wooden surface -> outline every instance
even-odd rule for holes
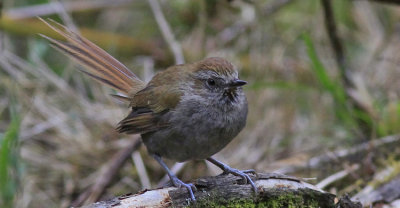
[[[204,177],[192,181],[198,189],[195,194],[197,200],[194,204],[189,200],[189,196],[186,189],[182,188],[169,187],[150,190],[145,190],[136,194],[130,194],[118,197],[108,201],[98,202],[85,207],[93,208],[114,207],[120,208],[135,207],[201,207],[230,206],[237,206],[242,207],[248,205],[258,205],[262,207],[335,207],[334,199],[335,195],[323,191],[312,185],[293,177],[277,174],[266,174],[260,173],[257,179],[253,176],[259,193],[255,195],[249,184],[241,184],[241,178],[236,176],[228,175],[221,175],[210,177]]]

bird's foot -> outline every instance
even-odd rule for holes
[[[245,185],[246,184],[250,184],[255,194],[259,193],[255,184],[249,175],[250,174],[254,174],[258,179],[258,175],[255,170],[252,169],[248,170],[240,170],[233,168],[232,168],[225,164],[211,157],[207,158],[207,160],[223,170],[223,174],[227,174],[231,173],[233,175],[241,177]]]
[[[197,200],[196,199],[193,192],[198,190],[197,189],[192,183],[185,183],[183,182],[175,176],[174,176],[170,178],[173,185],[178,188],[184,187],[186,188],[190,195],[190,197],[193,202]]]
[[[167,173],[173,186],[177,187],[178,188],[185,187],[188,191],[190,195],[190,197],[193,202],[196,200],[193,192],[197,190],[197,189],[193,184],[189,183],[187,184],[183,182],[179,179],[172,173],[168,167],[163,161],[161,158],[161,156],[157,154],[152,154],[153,158],[162,166]]]
[[[242,178],[243,184],[249,184],[251,185],[254,192],[255,193],[257,194],[258,192],[257,188],[255,184],[249,175],[250,174],[254,174],[257,178],[257,174],[256,171],[252,169],[248,170],[239,170],[234,168],[228,167],[230,166],[225,165],[223,169],[223,174],[229,174],[229,173],[233,175],[238,176]]]

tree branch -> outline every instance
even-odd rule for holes
[[[236,207],[253,205],[263,207],[269,207],[273,205],[276,207],[307,207],[311,206],[320,207],[333,207],[334,203],[335,195],[323,191],[310,184],[303,182],[296,178],[274,173],[264,174],[260,173],[257,179],[253,178],[258,189],[259,193],[256,197],[251,187],[252,186],[240,184],[241,178],[237,176],[229,175],[222,175],[211,177],[205,177],[197,179],[193,182],[198,189],[195,193],[197,200],[194,204],[188,200],[188,194],[186,188],[177,188],[173,187],[151,190],[145,190],[139,193],[122,196],[108,201],[100,202],[87,206],[87,208],[111,207],[115,208],[128,207],[184,207],[188,206],[201,207],[212,207],[227,206]]]

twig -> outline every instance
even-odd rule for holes
[[[400,1],[398,0],[367,0],[370,1],[380,3],[388,3],[393,4],[400,5]]]
[[[358,153],[374,148],[388,144],[393,144],[400,141],[400,135],[392,135],[390,136],[389,136],[377,139],[364,143],[361,144],[352,148],[348,149],[336,150],[338,151],[328,153],[318,157],[311,158],[309,161],[309,167],[313,167],[316,168],[324,162],[332,161],[332,159],[336,159],[345,158]]]
[[[322,0],[322,4],[324,12],[326,30],[329,37],[330,42],[334,52],[336,61],[340,70],[340,73],[346,87],[354,87],[350,78],[349,71],[345,58],[343,47],[341,42],[338,36],[334,16],[333,18],[333,13],[332,9],[331,0]]]
[[[32,127],[30,128],[28,128],[23,131],[21,131],[20,140],[22,142],[24,142],[30,139],[34,138],[34,136],[38,135],[44,132],[49,129],[53,128],[56,126],[61,124],[65,122],[65,118],[61,118],[57,116],[55,117],[53,117],[43,122],[39,122]],[[1,60],[0,62],[1,64]]]
[[[4,57],[8,59],[10,63],[16,66],[22,70],[28,73],[35,75],[35,76],[44,78],[50,82],[51,83],[64,93],[65,93],[78,100],[87,106],[89,106],[86,100],[84,99],[69,86],[66,82],[66,81],[57,76],[45,63],[41,61],[41,59],[37,57],[33,57],[35,60],[38,67],[34,68],[26,61],[20,57],[8,51],[5,51],[3,55]]]
[[[352,197],[352,200],[357,200],[361,202],[365,205],[373,204],[378,201],[392,202],[396,199],[399,199],[400,193],[400,178],[398,166],[390,166],[375,174],[372,180],[360,191]],[[397,205],[392,207],[398,207]]]
[[[218,34],[220,41],[221,39],[220,45],[224,45],[236,38],[240,35],[249,31],[254,25],[254,21],[246,21],[240,20],[235,22],[232,26],[225,28],[223,31]],[[294,0],[276,0],[271,3],[269,3],[264,7],[261,10],[261,14],[262,18],[266,18],[274,14],[284,7],[290,3],[294,2]]]
[[[3,8],[3,1],[1,1],[0,4],[0,18],[2,16]]]
[[[317,187],[321,189],[325,188],[327,186],[332,183],[345,177],[352,172],[359,169],[361,165],[355,164],[349,168],[346,169],[338,172],[326,178],[319,182],[316,186]]]
[[[74,24],[73,20],[66,10],[64,6],[61,1],[56,0],[52,0],[53,4],[53,7],[59,15],[67,27],[74,32],[80,35],[78,27]]]
[[[163,36],[174,56],[176,65],[177,64],[181,64],[185,63],[185,62],[181,46],[180,45],[176,40],[164,15],[162,11],[159,3],[158,0],[150,0],[148,1],[151,7],[151,9],[154,15],[160,30]]]
[[[328,164],[329,162],[338,160],[346,158],[348,161],[351,156],[359,154],[372,148],[377,148],[384,145],[397,146],[400,141],[400,135],[391,135],[360,144],[352,148],[348,149],[339,149],[336,151],[326,153],[322,155],[317,156],[310,159],[306,163],[293,167],[294,166],[282,168],[276,171],[277,172],[285,174],[293,173],[293,172],[306,169],[317,169],[324,165]]]
[[[90,10],[103,8],[116,7],[129,4],[134,0],[115,0],[111,1],[107,0],[97,0],[95,1],[77,1],[57,2],[53,2],[45,4],[30,6],[18,8],[10,9],[4,12],[4,15],[12,19],[19,19],[50,15],[58,12],[57,8],[58,7],[54,5],[60,4],[64,7],[66,11],[70,12],[75,11]]]
[[[337,33],[335,21],[333,14],[331,0],[322,0],[322,5],[324,12],[325,20],[325,24],[328,36],[335,55],[336,62],[340,71],[340,76],[343,83],[348,101],[349,106],[351,106],[355,111],[352,116],[354,117],[358,127],[355,132],[359,137],[368,138],[373,134],[373,126],[369,122],[364,119],[367,117],[370,119],[374,118],[375,114],[369,106],[371,106],[371,103],[363,102],[364,100],[359,99],[356,92],[360,90],[359,86],[357,86],[351,76],[351,72],[348,64],[346,60],[342,42],[339,38]],[[365,114],[365,118],[360,118],[357,114]]]
[[[4,71],[10,75],[17,83],[26,82],[27,78],[24,74],[17,70],[15,70],[15,68],[10,62],[4,55],[7,51],[6,50],[2,50],[1,52],[0,50],[0,69]],[[0,33],[0,37],[2,34],[3,33]]]
[[[138,175],[143,189],[147,189],[151,187],[151,184],[146,170],[141,156],[139,151],[134,151],[132,155],[132,158],[134,162],[136,168],[138,172]]]
[[[3,53],[4,49],[5,51],[4,38],[4,33],[2,32],[0,32],[0,54]],[[0,11],[1,13],[1,9]]]
[[[79,206],[86,202],[94,202],[98,200],[104,192],[106,187],[108,186],[118,173],[120,169],[125,163],[129,158],[133,152],[139,148],[141,144],[140,136],[135,136],[127,146],[114,155],[110,162],[106,164],[103,168],[103,170],[95,183],[78,197],[72,204],[72,206]]]
[[[110,32],[97,30],[89,28],[84,28],[80,27],[80,30],[83,36],[92,41],[102,48],[106,48],[111,46],[115,47],[117,51],[133,55],[151,55],[156,60],[161,63],[170,62],[171,57],[166,54],[170,51],[160,47],[158,42],[153,39],[140,39],[127,35],[118,34]],[[10,18],[4,14],[0,20],[0,30],[8,33],[9,34],[16,34],[19,36],[36,36],[40,33],[55,39],[59,39],[62,37],[55,35],[57,34],[37,19],[23,20],[15,20]]]
[[[262,14],[263,16],[267,16],[271,15],[275,13],[288,4],[294,2],[294,0],[275,0],[274,2],[270,3],[264,8],[263,7]]]

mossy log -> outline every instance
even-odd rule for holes
[[[253,178],[258,189],[258,194],[255,195],[250,185],[245,184],[241,184],[241,178],[233,175],[222,175],[200,178],[193,181],[197,188],[195,195],[197,199],[196,203],[191,202],[187,191],[183,188],[168,187],[150,190],[145,190],[135,194],[130,194],[118,197],[108,201],[99,202],[86,206],[86,208],[96,208],[111,207],[115,208],[138,207],[325,207],[323,208],[335,207],[335,195],[323,191],[312,185],[293,177],[277,174],[266,174],[260,173],[256,179],[255,175]]]

